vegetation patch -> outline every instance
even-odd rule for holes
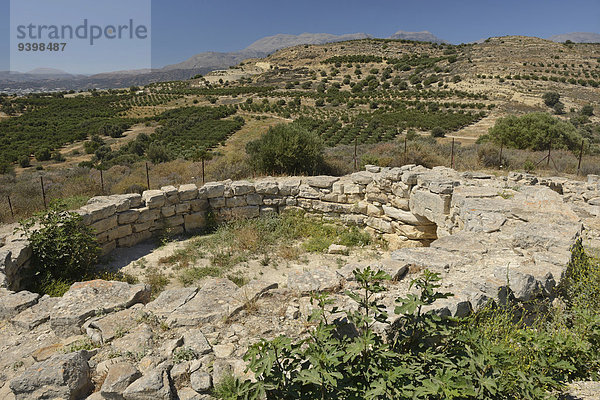
[[[254,219],[232,221],[217,227],[213,233],[189,241],[184,248],[175,251],[172,255],[161,259],[160,263],[174,265],[181,270],[177,278],[186,286],[207,277],[227,277],[239,285],[244,283],[245,277],[236,274],[232,275],[232,268],[239,263],[257,259],[265,266],[273,262],[275,257],[286,259],[296,259],[304,252],[325,252],[331,244],[341,244],[350,247],[362,247],[374,243],[369,234],[355,227],[347,227],[340,224],[327,222],[317,219],[305,217],[304,212],[287,212],[282,214],[275,214]],[[200,259],[206,259],[210,262],[205,266],[196,265]]]
[[[214,395],[222,399],[440,399],[554,399],[567,382],[575,380],[597,379],[600,372],[599,344],[600,330],[600,263],[586,255],[579,241],[573,248],[573,254],[562,289],[564,306],[553,306],[542,301],[535,304],[490,304],[481,311],[466,318],[459,319],[440,316],[429,309],[440,299],[448,298],[452,294],[439,292],[440,276],[427,270],[410,284],[418,291],[399,298],[394,312],[398,317],[385,336],[373,327],[378,323],[387,324],[388,315],[384,307],[377,302],[377,294],[386,291],[384,282],[390,278],[384,272],[367,269],[353,271],[360,290],[347,293],[359,307],[344,311],[332,307],[332,300],[323,294],[313,297],[314,310],[309,320],[311,325],[309,336],[296,340],[281,336],[269,341],[262,340],[251,347],[244,357],[256,378],[255,382],[236,379]],[[332,313],[345,315],[348,329],[333,320]]]

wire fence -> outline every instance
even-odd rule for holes
[[[256,177],[255,172],[248,168],[244,169],[228,168],[224,159],[220,165],[218,160],[211,160],[211,172],[207,174],[204,160],[193,164],[179,159],[178,163],[166,165],[147,162],[134,168],[118,166],[109,170],[76,168],[71,174],[62,175],[58,172],[40,171],[37,183],[31,178],[17,177],[14,182],[0,181],[0,223],[9,223],[47,208],[58,199],[62,199],[67,207],[76,208],[82,205],[92,196],[122,193],[140,192],[150,189],[158,189],[164,186],[191,183],[201,185],[207,180],[238,179]],[[460,141],[453,138],[448,143],[435,147],[426,147],[405,137],[393,145],[392,157],[384,162],[392,167],[412,163],[427,165],[431,167],[441,165],[461,170],[476,169],[494,169],[501,170],[516,169],[535,170],[541,167],[546,171],[579,176],[589,173],[598,173],[600,169],[600,156],[585,155],[585,141],[576,153],[552,148],[552,144],[548,143],[548,150],[544,152],[526,152],[509,149],[502,145],[489,145],[485,147],[463,146]],[[377,151],[354,142],[350,161],[344,162],[348,168],[338,171],[343,174],[359,170],[365,163],[365,156],[372,155]],[[422,156],[430,156],[425,161]],[[435,157],[430,153],[435,152]]]

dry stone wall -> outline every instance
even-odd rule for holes
[[[451,169],[440,167],[428,169],[421,166],[408,165],[398,168],[383,168],[367,165],[366,170],[342,177],[327,176],[268,178],[252,181],[235,181],[211,182],[199,187],[193,184],[163,187],[159,190],[149,190],[141,194],[129,194],[95,197],[77,211],[82,216],[84,223],[95,230],[104,255],[119,247],[130,247],[166,230],[171,234],[189,233],[205,228],[209,214],[218,222],[239,218],[252,218],[291,209],[302,209],[310,215],[325,217],[364,227],[373,233],[382,235],[390,244],[392,249],[430,246],[432,241],[465,229],[492,233],[504,225],[511,207],[518,207],[514,202],[499,204],[498,196],[508,188],[517,185],[547,187],[578,207],[592,209],[583,212],[592,215],[600,205],[599,178],[593,175],[588,176],[588,182],[570,181],[564,178],[539,179],[532,175],[515,173],[499,179],[486,174],[468,172],[460,174]],[[8,235],[0,236],[0,287],[19,290],[19,272],[28,266],[31,252],[24,238],[12,235],[10,229]]]

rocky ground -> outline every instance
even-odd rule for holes
[[[77,283],[61,298],[50,298],[27,292],[0,291],[0,399],[66,398],[115,399],[209,399],[211,388],[230,374],[245,376],[245,365],[242,357],[248,346],[262,338],[270,339],[280,334],[299,338],[311,328],[306,319],[311,312],[310,293],[329,292],[337,305],[351,307],[350,301],[343,291],[354,287],[352,270],[369,265],[384,270],[394,277],[378,300],[391,309],[396,298],[409,292],[409,281],[426,267],[443,275],[443,290],[455,293],[453,298],[436,306],[436,312],[460,317],[478,309],[488,299],[502,300],[503,287],[509,285],[513,295],[520,300],[549,295],[558,281],[569,258],[569,248],[578,237],[583,237],[587,246],[598,247],[600,206],[599,179],[591,175],[586,183],[558,178],[539,179],[530,175],[514,174],[503,178],[471,173],[461,174],[445,168],[406,174],[412,186],[410,201],[411,218],[419,215],[438,225],[439,238],[428,247],[399,249],[377,259],[365,257],[361,260],[345,257],[343,266],[326,266],[313,262],[284,275],[258,275],[241,287],[224,278],[208,278],[191,287],[169,287],[152,300],[148,285],[100,281]],[[597,399],[597,383],[581,382],[569,388],[570,398]],[[373,167],[368,174],[384,188],[390,172]],[[436,201],[427,201],[433,195],[440,196],[449,195],[447,210],[435,210]],[[390,218],[410,218],[384,203],[381,207]],[[162,252],[172,251],[182,244],[164,246]]]

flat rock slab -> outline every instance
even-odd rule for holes
[[[153,301],[145,305],[144,311],[151,313],[159,317],[168,317],[172,312],[192,299],[198,291],[198,288],[192,287],[187,288],[173,289],[165,290]]]
[[[122,336],[128,333],[138,326],[143,306],[139,303],[130,308],[113,313],[105,316],[88,320],[83,326],[86,332],[93,342],[98,343],[106,343],[111,341],[117,337]]]
[[[227,279],[221,279],[213,278],[207,280],[194,297],[178,308],[173,311],[166,321],[168,325],[172,327],[187,326],[196,326],[227,318],[230,314],[240,306],[240,302],[237,298],[238,290],[238,286]]]
[[[16,400],[43,399],[63,399],[74,400],[83,398],[92,391],[92,385],[86,351],[67,354],[58,354],[45,361],[34,364],[10,382],[10,387],[15,396]]]
[[[144,303],[149,300],[150,289],[147,285],[141,284],[131,285],[124,282],[96,280],[86,282],[74,283],[52,310],[50,318],[51,329],[59,336],[68,336],[81,333],[81,327],[85,321],[99,313],[109,313],[119,309],[128,308],[137,303]]]
[[[20,292],[7,294],[0,297],[0,319],[9,319],[20,313],[22,311],[36,304],[40,296],[39,294],[26,291],[22,291]]]
[[[39,300],[38,303],[29,308],[26,309],[14,317],[11,321],[13,325],[26,330],[31,330],[40,325],[50,320],[51,311],[53,308],[61,299],[45,296]]]
[[[141,377],[141,374],[134,365],[127,362],[122,362],[113,365],[109,368],[108,373],[102,385],[100,392],[102,396],[101,398],[112,399],[122,399],[122,394],[132,382]]]
[[[309,294],[315,292],[332,292],[338,290],[342,284],[342,277],[334,271],[324,268],[322,268],[300,273],[293,273],[288,276],[288,289],[299,291],[303,294]]]

